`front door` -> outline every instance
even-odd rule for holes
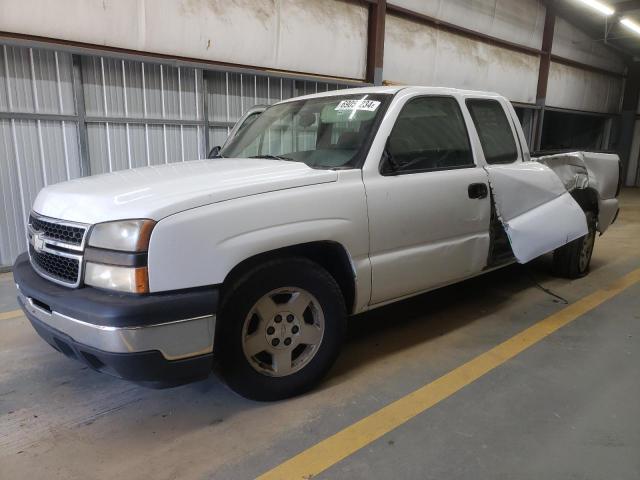
[[[370,254],[372,269],[372,289],[371,304],[377,304],[437,287],[478,273],[486,266],[489,244],[490,203],[487,173],[475,164],[467,131],[458,101],[449,96],[426,96],[410,99],[401,110],[389,138],[379,172],[368,172],[365,181],[370,227]]]

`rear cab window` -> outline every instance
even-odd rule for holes
[[[466,104],[468,108],[480,140],[481,145],[484,153],[485,159],[488,164],[500,164],[511,163],[517,160],[519,156],[519,152],[516,143],[512,127],[502,106],[498,101],[490,99],[467,99]]]

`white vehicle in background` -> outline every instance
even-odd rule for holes
[[[555,272],[574,279],[588,272],[596,231],[605,232],[618,212],[619,164],[617,156],[579,152],[532,160],[514,110],[506,99],[496,94],[427,87],[375,87],[330,92],[286,100],[268,108],[238,131],[212,159],[124,171],[66,182],[43,189],[35,201],[28,228],[29,253],[19,257],[13,270],[21,304],[38,333],[56,349],[98,370],[138,382],[158,384],[184,383],[210,374],[215,356],[225,381],[237,392],[251,398],[270,401],[306,392],[326,374],[339,353],[348,316],[487,272],[516,261],[523,263],[553,250]]]

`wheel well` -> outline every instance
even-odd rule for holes
[[[594,212],[597,216],[598,212],[598,194],[596,190],[592,188],[588,188],[584,189],[575,189],[571,191],[571,195],[585,212],[590,211]]]
[[[341,244],[331,241],[321,241],[295,245],[258,254],[242,261],[231,270],[226,277],[223,284],[222,295],[225,296],[225,289],[237,282],[245,273],[260,264],[276,258],[291,257],[304,257],[318,264],[327,270],[336,281],[343,295],[349,313],[353,312],[355,300],[355,275],[348,252]]]

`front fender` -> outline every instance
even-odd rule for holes
[[[350,256],[357,275],[370,275],[368,257],[368,225],[364,189],[360,175],[347,175],[342,181],[249,196],[184,211],[161,220],[153,230],[149,248],[149,275],[150,291],[155,292],[188,288],[222,283],[230,271],[241,262],[258,254],[290,246],[317,241],[332,241],[341,244]]]

